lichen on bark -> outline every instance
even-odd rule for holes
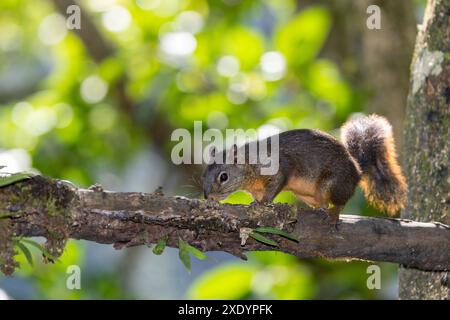
[[[16,253],[14,247],[12,239],[15,235],[12,230],[12,219],[19,219],[25,216],[29,216],[36,221],[39,221],[39,225],[46,229],[46,241],[44,245],[45,250],[55,257],[59,257],[63,252],[68,238],[67,231],[68,218],[70,215],[71,192],[67,192],[70,186],[63,182],[53,183],[48,183],[48,179],[38,176],[34,176],[31,183],[28,181],[18,182],[3,189],[0,195],[0,202],[2,205],[0,209],[4,218],[0,220],[0,268],[3,273],[9,275],[13,273],[18,264],[14,259]],[[46,213],[44,216],[36,214]]]
[[[10,226],[10,219],[0,219],[0,271],[7,275],[11,275],[19,264],[15,261],[14,257],[16,253],[12,240],[13,235],[12,230]]]
[[[406,120],[406,154],[410,155],[406,158],[405,165],[409,186],[409,198],[406,208],[402,213],[402,217],[419,221],[438,221],[446,224],[450,223],[449,208],[450,196],[448,187],[450,179],[449,157],[450,151],[449,137],[450,119],[450,0],[429,0],[425,14],[424,20],[417,37],[414,57],[411,68],[411,81]],[[425,272],[401,267],[399,271],[399,297],[403,299],[450,299],[450,286],[447,281],[441,281],[449,274],[440,272]],[[443,250],[449,244],[443,243]]]

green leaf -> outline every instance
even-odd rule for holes
[[[165,248],[167,244],[168,236],[166,236],[158,241],[156,245],[153,247],[152,252],[156,255],[161,255],[164,251]]]
[[[185,244],[185,243],[180,237],[179,239],[179,257],[185,266],[188,272],[190,272],[191,268],[190,260],[190,256],[186,249]]]
[[[245,70],[252,70],[259,62],[260,57],[264,52],[264,42],[260,33],[256,30],[242,26],[237,26],[228,29],[226,33],[224,33],[221,40],[222,52],[232,55],[238,58],[242,69]]]
[[[294,241],[298,242],[299,241],[295,236],[288,233],[280,229],[272,227],[260,227],[253,230],[262,233],[269,233],[279,235],[291,240]]]
[[[265,244],[273,246],[278,247],[278,243],[258,233],[254,231],[253,231],[248,235],[250,236],[256,240],[260,242],[265,243]]]
[[[0,187],[2,187],[10,185],[20,181],[28,179],[34,176],[34,174],[25,172],[20,172],[22,173],[18,173],[3,175],[0,176]]]
[[[179,238],[179,256],[183,263],[186,267],[189,272],[190,272],[190,257],[191,255],[195,257],[200,260],[205,260],[206,256],[203,252],[196,248],[190,245],[186,242]]]
[[[284,54],[289,64],[298,67],[310,63],[316,56],[322,47],[327,37],[331,24],[331,18],[329,12],[324,8],[320,6],[312,6],[302,11],[288,23],[282,25],[276,33],[275,38],[276,48]]]
[[[17,240],[15,241],[14,242],[15,246],[17,246],[23,253],[26,259],[30,266],[33,266],[33,258],[31,253],[29,249],[22,243],[18,240]]]
[[[191,255],[195,257],[200,260],[202,260],[206,259],[206,255],[200,250],[190,245],[186,242],[181,239],[179,239],[179,243],[180,243],[183,250],[185,250]]]
[[[3,219],[12,217],[16,215],[18,213],[0,213],[0,219]]]
[[[188,249],[189,253],[195,257],[200,260],[202,260],[206,259],[206,255],[200,250],[196,248],[189,245]]]
[[[32,240],[28,239],[21,239],[20,241],[31,245],[35,247],[42,252],[43,255],[50,259],[54,261],[58,261],[58,258],[49,253],[43,246],[36,242]]]
[[[202,260],[206,259],[206,255],[200,250],[194,247],[183,241],[184,243],[185,250],[191,255],[195,257],[200,260]]]
[[[352,93],[351,88],[339,71],[339,67],[331,61],[320,59],[310,64],[304,74],[305,76],[304,80],[306,88],[315,96],[320,99],[322,99],[336,106],[336,112],[338,116],[344,118],[348,115],[352,101]]]

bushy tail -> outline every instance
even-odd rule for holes
[[[342,141],[350,153],[357,161],[362,171],[362,177],[360,185],[363,190],[366,197],[375,207],[385,211],[390,215],[394,215],[399,209],[403,208],[407,197],[407,185],[397,161],[397,156],[392,132],[392,128],[389,122],[383,117],[375,115],[360,117],[349,120],[342,126],[341,131]]]

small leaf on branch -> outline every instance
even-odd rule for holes
[[[26,259],[30,266],[33,266],[33,258],[31,253],[29,249],[22,243],[18,240],[14,240],[14,245],[22,251]]]
[[[270,245],[276,247],[278,247],[278,243],[273,240],[270,239],[254,231],[250,233],[249,236],[256,240],[265,244]]]
[[[19,172],[21,173],[16,173],[10,174],[0,175],[0,187],[2,187],[10,185],[20,181],[28,179],[34,176],[34,174],[25,172]]]
[[[52,261],[58,261],[58,258],[49,253],[43,246],[36,242],[32,240],[28,239],[20,239],[21,242],[29,244],[40,250],[43,255],[47,258]]]
[[[191,268],[190,261],[190,256],[188,252],[186,250],[185,243],[180,237],[179,239],[179,257],[185,266],[188,272],[190,272]]]
[[[205,260],[206,256],[202,251],[190,245],[186,242],[179,238],[179,256],[183,263],[186,267],[189,272],[190,272],[190,257],[191,255],[195,257],[200,260]]]
[[[299,241],[295,236],[284,231],[280,229],[272,227],[260,227],[253,230],[256,231],[260,233],[269,233],[279,235],[286,238],[297,242]]]
[[[165,248],[167,244],[168,238],[168,236],[166,236],[158,241],[156,245],[154,246],[152,250],[155,255],[161,255],[164,251]]]
[[[9,218],[13,217],[17,215],[17,213],[0,213],[0,220],[3,219]]]

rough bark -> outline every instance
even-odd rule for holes
[[[80,189],[65,182],[36,176],[30,179],[0,189],[0,212],[6,213],[8,217],[0,220],[3,225],[7,223],[8,235],[23,236],[42,236],[47,238],[47,248],[53,255],[60,255],[68,238],[88,240],[106,244],[113,244],[117,248],[155,243],[162,238],[168,236],[168,246],[177,247],[179,237],[204,251],[220,250],[242,257],[245,251],[256,250],[271,250],[275,248],[256,241],[249,237],[243,246],[240,237],[246,230],[261,226],[270,226],[284,229],[298,237],[299,242],[273,236],[279,243],[279,250],[304,258],[317,257],[348,259],[359,259],[397,263],[424,270],[450,270],[450,227],[441,224],[412,222],[408,220],[389,219],[342,215],[337,232],[324,218],[324,212],[299,210],[284,204],[265,206],[248,206],[220,204],[216,202],[196,200],[178,197],[165,197],[159,192],[149,194],[139,193],[120,193],[104,191],[100,188]],[[8,240],[3,232],[1,236],[3,242]]]
[[[416,46],[411,69],[411,79],[406,121],[406,171],[409,182],[409,199],[406,209],[402,212],[402,217],[420,221],[438,221],[448,224],[450,220],[448,205],[450,201],[449,185],[450,181],[449,174],[450,137],[449,133],[450,121],[450,0],[430,0],[427,6],[423,24],[420,29],[416,42]],[[450,286],[448,278],[448,272],[423,272],[404,268],[399,270],[399,298],[404,299],[450,299]]]

